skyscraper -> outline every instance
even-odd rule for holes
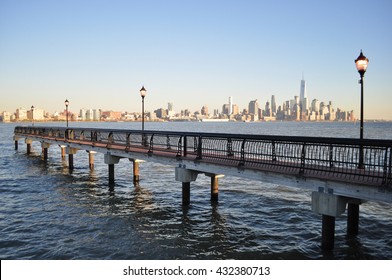
[[[277,111],[276,104],[275,95],[272,95],[271,98],[271,106],[272,114],[275,115]]]
[[[302,111],[305,112],[308,108],[308,101],[306,91],[306,84],[303,76],[301,81],[300,90],[300,106]]]
[[[254,100],[253,100],[249,102],[248,111],[249,115],[250,114],[258,115],[258,111],[259,107],[257,100],[258,99]]]
[[[232,96],[230,96],[229,99],[229,113],[228,111],[229,115],[231,115],[233,114],[233,109]]]

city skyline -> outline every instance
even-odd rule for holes
[[[145,101],[146,110],[152,111],[169,102],[174,102],[176,108],[185,108],[195,112],[207,103],[210,109],[220,109],[230,95],[240,108],[246,108],[250,100],[261,99],[262,107],[272,94],[276,96],[279,104],[300,95],[298,84],[303,72],[307,82],[306,93],[310,101],[315,98],[332,102],[345,110],[354,110],[357,117],[360,106],[359,76],[354,63],[361,49],[370,61],[364,84],[365,92],[364,119],[383,119],[392,120],[392,114],[389,105],[392,101],[388,83],[391,70],[388,63],[392,58],[389,48],[392,44],[392,39],[388,35],[392,20],[388,13],[392,6],[391,1],[330,1],[326,3],[314,3],[310,1],[281,1],[272,3],[263,1],[200,1],[193,3],[178,1],[115,1],[110,3],[103,1],[60,1],[5,1],[0,2],[0,100],[0,111],[12,111],[21,106],[28,108],[32,105],[52,111],[62,111],[66,97],[70,100],[70,108],[110,108],[115,110],[135,112],[140,111],[141,103],[139,89],[144,85],[147,90]],[[362,24],[356,18],[366,10],[366,19]]]

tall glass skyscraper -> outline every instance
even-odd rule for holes
[[[308,101],[306,91],[306,84],[303,76],[302,78],[300,88],[300,105],[301,109],[303,112],[307,110],[308,108]]]

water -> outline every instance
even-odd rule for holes
[[[0,124],[0,259],[7,259],[392,259],[392,205],[372,202],[360,206],[360,234],[351,240],[346,237],[346,215],[336,218],[335,250],[327,254],[321,250],[321,216],[311,211],[309,191],[227,176],[219,180],[219,204],[210,204],[210,178],[201,174],[191,185],[191,204],[188,208],[181,205],[181,183],[174,181],[174,167],[147,162],[140,164],[140,184],[136,187],[132,182],[132,163],[124,159],[115,167],[116,181],[114,191],[108,188],[108,173],[101,154],[96,154],[94,171],[89,170],[87,152],[79,151],[74,157],[75,170],[69,174],[66,160],[62,160],[59,147],[50,146],[47,164],[41,160],[39,143],[33,143],[33,155],[27,156],[25,144],[20,140],[19,151],[14,151],[13,134],[14,124]],[[294,122],[254,123],[207,123],[185,122],[181,123],[145,123],[146,129],[247,133],[260,134],[348,137],[359,137],[359,123],[298,123]],[[365,138],[377,138],[392,139],[392,123],[365,123]],[[140,129],[140,123],[77,123],[71,125]],[[64,125],[64,124],[38,124],[37,125]]]

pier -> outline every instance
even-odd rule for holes
[[[200,174],[211,178],[211,202],[217,202],[219,197],[219,179],[223,176],[234,176],[309,190],[312,199],[311,210],[321,215],[322,225],[321,245],[323,249],[330,250],[334,248],[335,219],[347,211],[347,235],[354,236],[359,233],[359,209],[361,204],[367,201],[380,201],[392,204],[392,140],[307,137],[232,134],[137,130],[118,130],[90,128],[77,128],[30,126],[17,126],[14,131],[15,150],[19,150],[19,141],[24,140],[27,155],[31,153],[33,142],[41,142],[43,160],[47,160],[50,147],[60,148],[62,158],[68,156],[68,167],[71,172],[74,167],[74,156],[87,156],[77,151],[88,151],[89,168],[94,169],[94,153],[104,153],[104,162],[108,165],[109,185],[115,188],[115,166],[122,159],[128,159],[133,164],[133,182],[140,181],[139,165],[145,161],[151,161],[175,167],[175,178],[182,193],[182,205],[191,204],[191,182],[195,182]]]

